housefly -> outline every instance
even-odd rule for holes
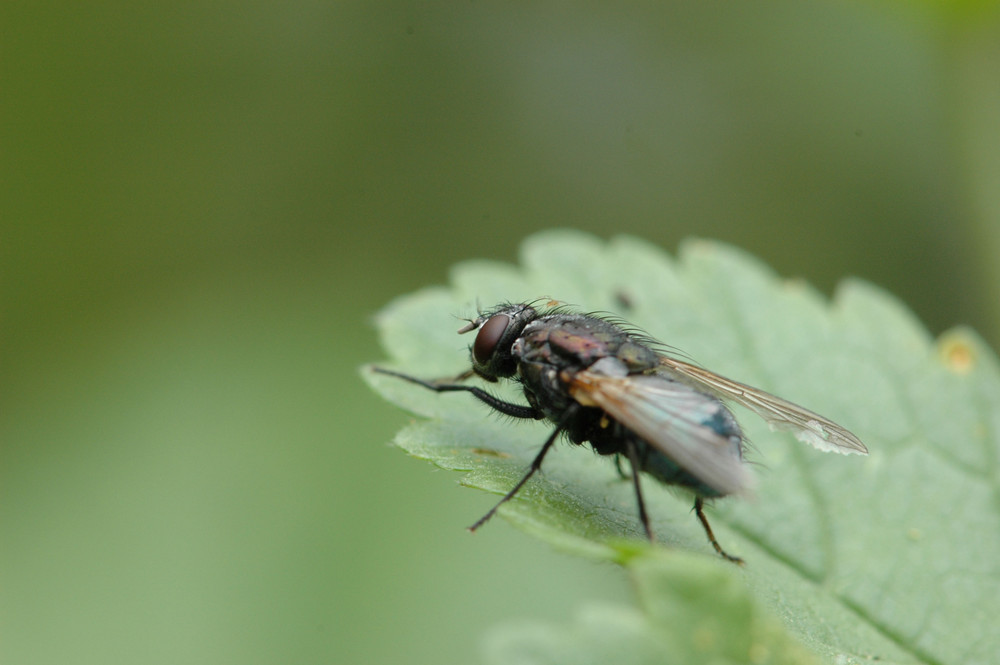
[[[470,321],[458,333],[478,331],[470,350],[472,369],[449,381],[430,381],[375,367],[375,371],[406,380],[437,392],[467,392],[496,411],[515,418],[550,420],[555,426],[522,478],[491,510],[469,528],[473,531],[482,525],[536,473],[554,442],[563,434],[574,444],[588,443],[598,454],[628,459],[640,520],[650,541],[654,539],[641,488],[640,471],[665,484],[685,487],[694,494],[694,511],[718,555],[741,564],[740,558],[727,554],[716,539],[703,510],[704,501],[749,490],[753,482],[743,461],[744,443],[741,428],[723,400],[735,402],[755,411],[774,429],[790,430],[797,438],[824,451],[867,454],[867,447],[847,429],[813,412],[778,397],[661,353],[654,341],[621,322],[597,315],[576,313],[564,307],[537,308],[532,304],[502,304]],[[509,378],[521,384],[527,404],[506,402],[480,388],[460,382],[476,375],[490,383]]]

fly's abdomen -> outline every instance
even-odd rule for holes
[[[640,456],[644,457],[640,470],[667,485],[676,485],[688,488],[697,495],[707,498],[722,496],[720,492],[705,483],[695,476],[685,470],[663,453],[649,446],[644,440],[640,445]],[[645,455],[642,454],[645,448]]]
[[[726,494],[692,474],[659,449],[633,433],[629,432],[635,441],[639,451],[641,470],[649,475],[666,484],[683,486],[688,488],[701,497],[709,498],[721,496]],[[742,432],[732,413],[722,403],[717,403],[717,409],[703,420],[701,424],[719,436],[718,445],[727,446],[726,454],[731,455],[737,459],[742,459]]]

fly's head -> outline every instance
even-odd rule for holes
[[[470,349],[473,371],[485,380],[494,382],[501,378],[513,377],[517,370],[517,362],[512,353],[513,344],[527,325],[538,317],[538,312],[531,306],[524,304],[506,304],[481,315],[459,330],[460,335],[478,329],[475,340]]]

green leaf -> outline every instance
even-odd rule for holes
[[[1000,505],[998,451],[1000,424],[1000,376],[996,356],[971,331],[956,329],[935,342],[909,312],[892,297],[861,281],[848,281],[839,288],[832,304],[804,283],[778,279],[766,266],[737,249],[701,240],[685,243],[677,260],[636,239],[620,237],[606,243],[580,232],[552,231],[528,238],[521,249],[521,268],[479,261],[460,264],[452,271],[452,287],[425,290],[393,302],[377,317],[381,336],[396,369],[431,378],[457,374],[468,367],[468,339],[455,334],[461,316],[473,316],[476,304],[553,297],[585,309],[615,312],[710,369],[793,400],[839,422],[857,433],[872,451],[868,458],[822,454],[784,434],[772,432],[754,414],[735,408],[749,440],[759,488],[752,500],[722,499],[708,513],[725,549],[746,558],[745,585],[798,639],[831,662],[986,663],[1000,655],[1000,633],[993,628],[1000,611]],[[690,509],[691,497],[648,481],[644,485],[658,545],[644,545],[630,484],[620,479],[613,465],[578,447],[560,446],[547,457],[542,473],[499,513],[521,528],[568,552],[623,563],[635,577],[641,603],[638,625],[633,611],[598,609],[565,631],[584,630],[607,610],[619,618],[621,634],[656,623],[645,576],[636,567],[664,548],[702,553],[710,567],[734,568],[715,557]],[[405,428],[395,440],[402,448],[443,468],[464,471],[463,484],[501,494],[517,482],[552,427],[544,423],[507,422],[464,394],[439,394],[365,370],[365,379],[388,399],[426,418]],[[693,620],[707,620],[713,612],[702,603],[688,603]],[[524,402],[515,385],[500,385],[495,391],[509,400]],[[670,574],[658,587],[668,592],[683,575]],[[707,580],[702,591],[711,599],[715,583]]]
[[[491,632],[486,649],[491,661],[501,665],[523,663],[626,664],[641,663],[710,663],[739,665],[757,663],[806,665],[819,662],[787,634],[779,622],[757,602],[752,599],[736,568],[720,565],[706,557],[675,551],[657,551],[631,560],[629,566],[639,602],[639,609],[597,603],[581,609],[574,623],[567,627],[540,625],[536,622],[508,625]]]

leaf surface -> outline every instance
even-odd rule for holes
[[[622,236],[607,242],[570,230],[534,235],[523,243],[520,268],[478,260],[454,267],[451,287],[426,289],[393,302],[378,316],[378,327],[394,368],[427,378],[455,375],[467,368],[469,338],[456,335],[460,320],[498,302],[555,298],[586,310],[613,312],[711,370],[784,397],[831,418],[855,432],[871,450],[869,458],[823,454],[782,433],[772,432],[750,412],[735,408],[752,447],[748,455],[759,481],[754,498],[719,500],[708,514],[724,548],[748,560],[742,572],[715,558],[690,510],[690,496],[646,480],[644,486],[658,546],[644,544],[630,483],[621,480],[613,465],[581,448],[559,445],[546,459],[542,472],[499,512],[521,528],[568,552],[625,564],[635,579],[640,609],[593,607],[546,640],[522,629],[523,644],[538,647],[524,662],[559,662],[552,644],[567,646],[571,636],[597,637],[592,627],[605,622],[622,662],[643,662],[648,650],[681,648],[658,636],[658,603],[670,601],[666,612],[708,622],[716,612],[743,636],[744,656],[780,663],[787,644],[745,607],[767,606],[802,643],[832,662],[931,663],[993,663],[1000,655],[1000,502],[998,460],[1000,381],[996,356],[970,331],[956,328],[935,341],[901,303],[869,284],[854,280],[841,284],[832,303],[800,281],[781,279],[757,260],[732,247],[699,240],[683,244],[677,260],[639,240]],[[427,419],[408,425],[395,440],[400,447],[443,468],[463,471],[462,484],[502,494],[519,479],[549,432],[551,424],[508,422],[465,394],[439,394],[365,370],[364,377],[382,396]],[[739,587],[753,594],[735,603],[703,602],[742,577]],[[692,573],[688,596],[680,593],[677,565],[723,571],[719,575]],[[704,553],[705,564],[688,554],[664,564],[663,548]],[[489,388],[510,401],[524,402],[515,384]],[[704,660],[733,658],[725,642],[716,650],[698,651]],[[507,651],[518,643],[515,630],[495,639]]]

